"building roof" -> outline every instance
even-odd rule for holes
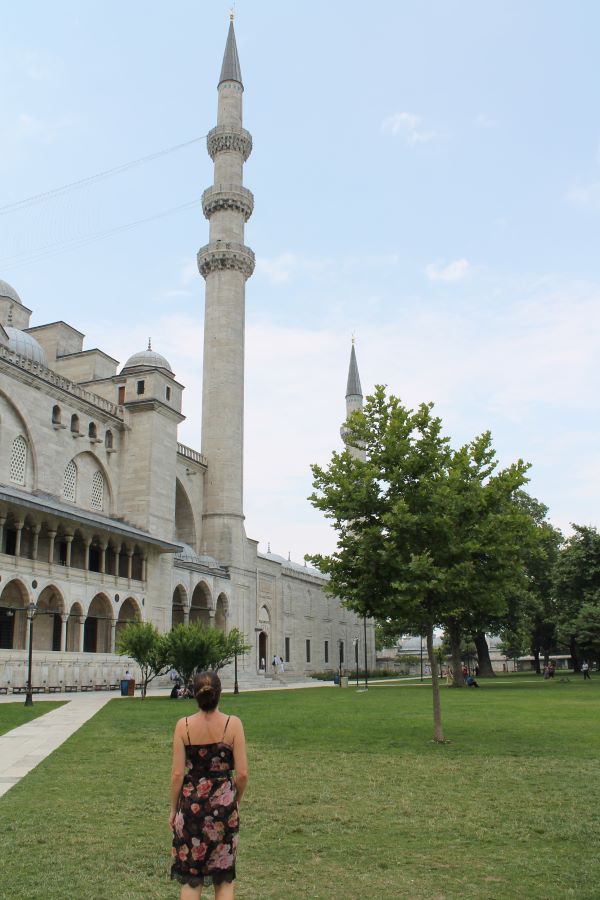
[[[175,554],[174,560],[184,564],[189,565],[201,566],[213,570],[220,570],[223,568],[215,558],[205,554],[198,554],[191,545],[181,542],[181,548],[179,552]]]
[[[236,43],[233,21],[230,21],[229,29],[220,77],[218,85],[225,81],[234,81],[243,86],[240,66]]]
[[[279,554],[271,553],[270,548],[266,554],[260,553],[256,554],[260,558],[281,564],[284,567],[300,573],[325,580],[328,580],[328,577],[315,568],[307,565],[306,563],[301,564],[285,558]]]
[[[0,279],[0,298],[5,298],[22,305],[21,299],[15,289],[9,284],[7,282]]]
[[[33,336],[10,325],[5,325],[4,327],[9,339],[9,349],[28,360],[37,363],[45,368],[49,368],[45,352],[40,344]]]
[[[360,382],[355,350],[354,343],[352,345],[349,368],[348,379],[347,384],[346,397],[354,396],[358,396],[362,397],[362,390]]]
[[[12,503],[40,512],[50,513],[84,525],[90,526],[142,542],[151,544],[165,552],[176,552],[180,550],[180,545],[157,538],[145,531],[127,523],[96,512],[85,510],[63,502],[52,495],[41,492],[31,493],[10,485],[0,484],[0,500],[5,502]]]
[[[148,348],[132,355],[125,363],[121,371],[123,372],[128,369],[137,367],[158,368],[164,369],[173,375],[173,370],[166,358],[152,349],[149,342]]]

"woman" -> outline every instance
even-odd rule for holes
[[[214,672],[202,672],[194,679],[194,693],[200,712],[178,721],[174,732],[169,825],[173,831],[173,861],[171,877],[181,882],[180,900],[196,900],[201,896],[203,884],[214,884],[216,900],[230,900],[234,897],[235,859],[239,825],[239,807],[248,779],[245,737],[241,721],[236,716],[227,716],[218,710],[222,682]]]

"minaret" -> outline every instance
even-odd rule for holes
[[[363,409],[363,398],[355,351],[355,342],[353,336],[351,351],[346,392],[346,420],[354,411]],[[349,431],[346,425],[343,425],[340,432],[342,438],[352,456],[356,458],[364,458],[364,451],[357,447],[348,446],[348,441]]]
[[[234,30],[232,13],[218,88],[218,124],[207,136],[207,149],[214,163],[214,183],[202,196],[203,213],[210,222],[209,243],[198,251],[199,271],[206,281],[203,374],[202,427],[202,450],[209,461],[204,483],[203,542],[207,552],[225,565],[242,564],[245,536],[243,521],[244,329],[245,321],[245,283],[254,270],[254,254],[244,243],[244,227],[253,210],[253,194],[243,187],[243,166],[252,149],[252,137],[242,126],[242,104],[243,86]]]

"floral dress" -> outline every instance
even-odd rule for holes
[[[174,824],[173,835],[171,878],[193,887],[214,883],[232,882],[235,878],[235,859],[238,837],[239,821],[236,786],[233,777],[233,748],[223,741],[206,744],[191,744],[186,717],[188,740],[186,747],[186,768]],[[223,739],[229,721],[228,717],[223,734]]]

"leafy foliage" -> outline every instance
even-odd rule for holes
[[[149,622],[130,622],[123,630],[119,637],[117,644],[117,650],[119,654],[129,656],[137,662],[141,672],[142,698],[145,698],[148,684],[156,677],[165,673],[170,667],[166,644],[164,635],[160,635],[155,626]]]
[[[209,627],[199,622],[177,625],[165,637],[168,658],[170,663],[181,676],[187,685],[195,672],[210,669],[218,671],[231,662],[236,654],[241,655],[247,652],[250,648],[241,632],[236,627],[226,634],[221,630]]]

